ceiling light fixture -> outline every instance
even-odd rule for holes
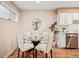
[[[37,0],[36,2],[37,4],[41,2]]]

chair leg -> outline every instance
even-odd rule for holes
[[[48,56],[46,52],[46,54],[46,59]]]
[[[50,51],[51,57],[52,59],[52,48]]]
[[[24,58],[24,52],[22,52],[22,58]]]
[[[20,50],[18,47],[18,53],[17,57],[19,58]]]
[[[26,56],[27,58],[27,53],[28,53],[26,50]]]
[[[33,59],[35,57],[34,52],[34,48],[33,51]]]
[[[37,50],[35,50],[35,58],[37,58]]]

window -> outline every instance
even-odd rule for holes
[[[14,12],[10,11],[9,12],[9,20],[13,21],[17,21],[16,16],[16,14]]]
[[[62,13],[58,14],[59,23],[62,25],[74,24],[73,23],[74,21],[78,21],[79,19],[79,13]]]
[[[0,6],[0,18],[7,19],[9,18],[9,10],[1,5]]]
[[[2,19],[14,21],[17,21],[16,17],[18,16],[12,11],[5,7],[4,5],[0,4],[0,18]]]

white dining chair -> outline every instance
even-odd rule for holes
[[[21,49],[22,53],[22,57],[24,57],[24,52],[29,50],[35,47],[34,46],[29,40],[28,43],[26,39],[25,41],[24,35],[19,33],[17,36],[18,46],[18,58],[19,56],[20,53],[19,53]]]
[[[32,34],[32,40],[35,41],[40,41],[41,36],[41,32],[35,31],[33,31]]]
[[[43,52],[46,54],[46,59],[48,57],[47,53],[50,52],[51,56],[52,59],[52,45],[53,39],[53,35],[52,35],[47,32],[43,32],[42,35],[43,37],[39,44],[37,45],[35,49]]]
[[[24,41],[28,43],[33,43],[31,42],[32,38],[32,33],[30,32],[25,32],[23,33],[24,39]]]

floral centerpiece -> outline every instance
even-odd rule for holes
[[[54,24],[50,24],[52,25],[48,28],[51,29],[51,33],[53,30],[55,35],[56,34],[60,31],[58,29],[57,22],[52,23]]]

